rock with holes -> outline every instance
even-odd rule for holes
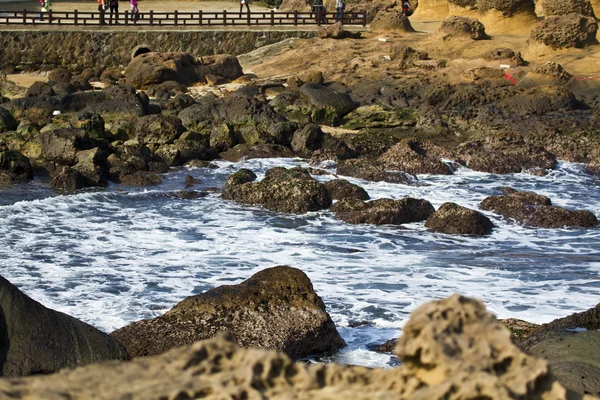
[[[479,236],[488,234],[492,231],[493,225],[489,218],[477,211],[461,206],[457,204],[448,202],[441,205],[438,210],[427,219],[425,226],[435,232],[451,234],[475,235]]]
[[[367,159],[359,158],[340,161],[337,165],[337,174],[375,182],[384,181],[384,182],[408,184],[412,183],[417,179],[404,172],[400,171],[393,171],[387,170],[384,164],[378,161],[374,161]]]
[[[128,350],[132,356],[146,356],[159,354],[178,346],[189,345],[199,340],[212,337],[221,332],[228,332],[242,347],[267,349],[281,351],[292,357],[296,358],[339,349],[345,345],[344,340],[340,337],[319,296],[315,293],[309,278],[299,269],[283,266],[262,270],[240,284],[215,288],[204,293],[185,299],[165,314],[154,319],[136,322],[112,333]]]
[[[542,9],[545,17],[559,15],[578,14],[590,17],[595,17],[593,8],[589,0],[542,0]]]
[[[477,20],[473,18],[453,16],[444,20],[442,24],[436,33],[445,39],[460,38],[465,38],[475,40],[480,40],[488,38],[487,34],[485,32],[485,28],[483,24]]]
[[[539,44],[547,46],[552,49],[577,48],[582,48],[597,43],[596,34],[598,30],[598,25],[594,17],[586,16],[578,14],[562,15],[549,17],[540,22],[531,32],[529,40],[531,44]]]
[[[348,201],[342,201],[337,204],[333,210],[336,214],[336,218],[348,223],[355,224],[394,225],[399,225],[407,223],[423,221],[430,217],[435,211],[434,207],[426,200],[407,197],[401,200],[383,199],[379,199],[367,202],[363,202],[359,200],[351,199]]]
[[[342,179],[335,179],[325,183],[325,186],[331,195],[332,199],[336,200],[353,199],[364,200],[368,200],[371,198],[366,191],[361,187],[346,180]]]
[[[529,226],[545,228],[555,228],[574,227],[589,228],[597,226],[599,223],[595,215],[591,211],[577,210],[570,210],[552,205],[551,201],[548,197],[529,192],[517,191],[511,188],[503,188],[505,195],[487,197],[481,202],[480,207],[484,210],[495,212],[507,218],[511,218],[524,225]]]
[[[405,139],[393,146],[382,155],[378,160],[388,169],[396,169],[411,174],[440,174],[447,175],[452,174],[452,170],[444,163],[440,160],[445,159],[453,158],[452,154],[446,150],[429,142],[416,139]]]
[[[410,22],[407,16],[403,15],[401,11],[396,9],[390,9],[392,10],[381,11],[377,13],[370,25],[371,31],[376,32],[413,32],[415,31]]]

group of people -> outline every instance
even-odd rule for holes
[[[313,0],[312,7],[312,12],[314,12],[316,20],[321,23],[325,24],[326,9],[323,3],[323,0]],[[346,5],[346,0],[336,0],[336,10],[335,21],[338,22],[338,21],[342,22],[343,17],[343,13]],[[244,6],[246,7],[248,14],[251,12],[249,5],[249,0],[240,0],[240,9],[239,14],[241,19]],[[273,11],[278,11],[284,0],[277,0],[276,6],[273,9]]]
[[[100,14],[100,25],[106,25],[105,16],[107,9],[109,12],[109,23],[112,24],[113,22],[113,15],[114,17],[114,24],[119,24],[118,20],[119,18],[119,0],[97,0],[98,6],[98,10]],[[132,21],[137,21],[139,18],[138,0],[130,0],[130,12],[129,19]]]

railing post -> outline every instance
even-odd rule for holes
[[[149,24],[152,25],[154,24],[154,19],[153,10],[150,10],[149,15]]]
[[[78,25],[78,11],[76,8],[74,11],[74,25]]]
[[[366,11],[363,10],[362,13],[363,18],[362,21],[362,25],[364,28],[367,24],[367,15]]]
[[[23,24],[26,24],[26,15],[27,11],[25,8],[23,11]]]
[[[297,26],[298,24],[298,12],[296,11],[294,11],[294,25]]]
[[[251,23],[251,19],[250,12],[248,12],[247,15],[247,25],[250,25]]]
[[[223,25],[227,25],[227,11],[225,10],[223,10]]]
[[[203,24],[202,19],[203,19],[203,15],[202,10],[199,10],[199,25],[202,25]]]
[[[174,25],[177,26],[178,24],[178,11],[176,10],[174,10]]]
[[[321,26],[322,11],[321,7],[317,7],[317,15],[316,13],[317,20],[317,25],[320,26]]]
[[[52,24],[52,10],[49,10],[48,13],[49,24]]]
[[[275,11],[271,10],[270,19],[270,25],[273,26],[275,25],[274,16],[274,12]]]

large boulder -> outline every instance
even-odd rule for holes
[[[464,38],[475,40],[487,39],[488,37],[485,31],[484,25],[476,19],[472,18],[457,16],[453,16],[444,20],[436,32],[436,33],[445,39]]]
[[[402,14],[401,10],[392,9],[390,11],[379,11],[369,26],[372,32],[379,32],[416,32],[410,23],[409,18]]]
[[[55,94],[50,85],[46,82],[40,81],[36,81],[29,87],[26,93],[26,97],[52,96]]]
[[[362,158],[356,159],[343,160],[337,163],[337,174],[375,182],[383,181],[385,182],[407,184],[413,183],[415,179],[408,174],[401,171],[387,171],[384,164],[380,162]]]
[[[78,366],[110,360],[129,360],[129,355],[118,341],[89,325],[67,315],[47,308],[30,298],[4,278],[0,276],[0,302],[2,335],[0,335],[0,371],[3,376],[14,377],[38,374],[50,374],[64,368],[74,368]]]
[[[218,75],[227,79],[235,79],[243,75],[242,69],[236,57],[225,55],[206,56],[198,59],[186,53],[177,52],[165,53],[151,52],[139,55],[131,60],[124,73],[128,84],[140,89],[146,88],[150,85],[157,84],[167,81],[176,81],[186,86],[201,82],[206,82],[206,74]]]
[[[260,205],[272,211],[301,214],[311,211],[316,211],[328,208],[332,202],[331,196],[323,184],[312,178],[306,170],[298,168],[288,169],[277,167],[267,171],[263,180],[259,182],[249,182],[240,184],[236,181],[227,184],[223,195],[224,199],[231,200],[250,205]]]
[[[310,123],[295,132],[292,138],[291,147],[294,152],[304,157],[309,157],[312,152],[321,148],[324,140],[324,134],[318,124]]]
[[[369,200],[370,197],[366,191],[361,187],[346,180],[342,179],[335,179],[325,183],[325,186],[331,195],[332,199],[337,200],[352,199],[365,200]]]
[[[92,149],[80,151],[76,154],[77,163],[72,168],[83,176],[87,186],[107,186],[109,175],[109,166],[106,153],[100,148],[97,147]]]
[[[71,73],[67,69],[60,67],[59,67],[50,72],[48,76],[48,80],[56,84],[57,83],[68,83],[71,81],[72,77]]]
[[[411,174],[441,174],[445,175],[452,174],[452,170],[447,165],[440,160],[444,158],[452,158],[451,153],[440,147],[429,142],[416,139],[405,139],[395,145],[385,152],[379,159],[387,169],[396,169]]]
[[[439,209],[427,219],[425,226],[435,232],[451,234],[480,235],[484,235],[488,234],[492,231],[493,225],[489,218],[477,211],[461,206],[457,204],[448,202],[441,205]]]
[[[332,363],[296,363],[280,352],[240,348],[228,338],[222,336],[171,350],[161,356],[138,358],[130,362],[88,366],[71,371],[67,370],[51,376],[22,379],[0,380],[0,390],[7,398],[51,400],[63,399],[82,400],[91,398],[145,400],[200,398],[208,400],[220,400],[224,397],[255,399],[301,399],[324,400],[344,399],[363,400],[403,399],[504,400],[512,399],[593,400],[592,396],[581,396],[558,383],[548,368],[547,362],[524,353],[512,342],[510,332],[486,310],[482,302],[456,295],[449,298],[425,304],[413,312],[396,349],[403,363],[402,367],[387,369],[340,365]]]
[[[355,200],[351,200],[350,207],[346,207],[346,201],[342,201],[336,205],[333,209],[336,213],[337,218],[351,224],[399,225],[407,223],[423,221],[430,217],[436,211],[429,201],[407,197],[401,200],[381,199],[365,202]]]
[[[532,30],[529,39],[531,44],[539,44],[547,46],[553,49],[576,48],[580,48],[597,43],[596,36],[598,25],[595,18],[578,14],[569,14],[550,17],[543,20]]]
[[[51,181],[51,187],[56,191],[60,193],[69,193],[87,187],[87,182],[85,177],[79,172],[73,168],[68,166],[64,166],[53,178]]]
[[[559,15],[578,14],[590,17],[595,17],[594,11],[589,0],[542,0],[542,6],[543,12],[545,17]]]
[[[529,192],[516,191],[510,188],[504,188],[504,195],[487,197],[481,202],[480,207],[484,210],[495,212],[507,218],[511,218],[524,225],[529,226],[547,228],[581,227],[586,228],[597,226],[599,223],[596,217],[592,212],[579,210],[573,211],[553,205],[548,197]]]
[[[180,119],[173,116],[165,116],[161,114],[157,114],[155,115],[150,115],[139,118],[136,122],[135,129],[135,134],[139,143],[149,146],[153,146],[172,143],[181,136],[184,131],[184,128]]]
[[[8,184],[20,182],[26,182],[33,179],[33,170],[31,165],[29,159],[19,152],[14,150],[7,150],[5,151],[0,151],[0,184],[4,183]]]
[[[519,13],[524,12],[530,12],[535,11],[535,5],[533,0],[477,0],[478,10],[482,13],[493,11],[499,12],[506,16],[513,16]]]
[[[284,266],[279,266],[260,271],[240,284],[219,287],[198,295],[187,298],[160,317],[131,324],[112,333],[114,337],[124,344],[132,356],[149,356],[159,354],[178,346],[189,345],[199,340],[210,338],[223,331],[228,332],[237,343],[244,347],[276,350],[286,353],[289,357],[297,358],[339,349],[345,345],[320,298],[315,292],[309,278],[300,270]]]
[[[4,108],[0,107],[0,133],[17,129],[18,125],[18,122],[9,111]]]

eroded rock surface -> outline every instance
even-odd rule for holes
[[[493,225],[489,218],[477,211],[459,205],[454,203],[443,203],[436,212],[427,219],[425,226],[433,231],[450,234],[486,235],[492,231]]]

